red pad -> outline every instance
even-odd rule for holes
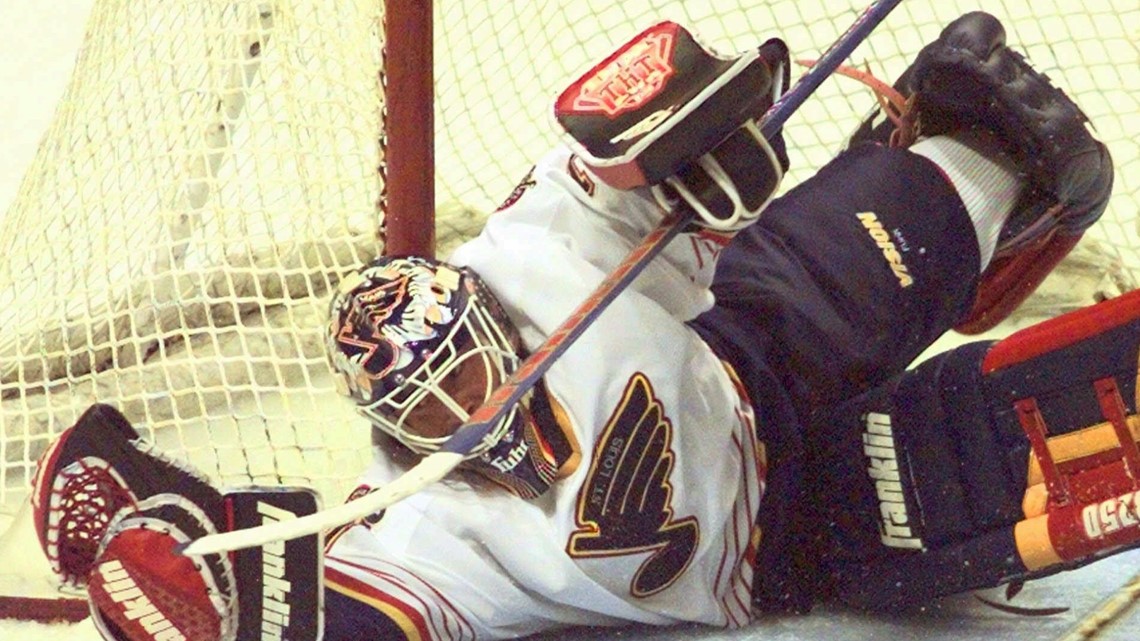
[[[1076,246],[1082,235],[1046,234],[1032,244],[1010,256],[996,257],[984,273],[980,282],[974,304],[968,315],[953,329],[964,334],[978,334],[991,329],[1003,321],[1037,289],[1057,264]]]
[[[1035,571],[1060,563],[1086,563],[1098,557],[1140,545],[1140,453],[1128,423],[1128,409],[1121,395],[1119,374],[1109,368],[1088,382],[1085,389],[1075,380],[1066,392],[1095,395],[1100,408],[1101,420],[1111,426],[1117,446],[1092,448],[1086,453],[1057,461],[1047,441],[1051,433],[1034,395],[1016,400],[1017,413],[1041,470],[1048,497],[1045,513],[1031,516],[1016,527],[1019,553],[1028,569]],[[986,355],[981,368],[986,375],[1012,368],[1087,341],[1092,341],[1140,318],[1140,291],[1136,291],[1050,320],[1022,330],[995,344]],[[1129,352],[1121,356],[1135,360],[1135,344],[1119,345],[1119,333],[1110,345]]]
[[[1140,289],[1077,311],[1068,313],[1021,330],[996,343],[986,356],[982,364],[983,373],[987,374],[1082,341],[1091,337],[1140,318]]]
[[[193,559],[174,552],[175,539],[158,529],[126,529],[114,536],[98,559],[89,579],[89,598],[105,619],[113,623],[127,640],[139,641],[178,637],[175,630],[184,638],[205,641],[218,640],[221,634],[221,619],[207,593],[206,583]]]

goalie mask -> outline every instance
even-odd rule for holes
[[[344,390],[357,404],[360,412],[377,427],[419,455],[434,453],[448,437],[518,367],[517,334],[493,296],[473,272],[429,259],[414,257],[382,257],[344,279],[331,302],[327,351],[332,369],[348,389]],[[517,407],[466,457],[475,458],[498,444],[516,417]]]

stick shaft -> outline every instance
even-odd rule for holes
[[[601,314],[616,297],[627,288],[657,254],[683,229],[693,220],[694,214],[686,208],[667,217],[629,253],[623,261],[594,291],[492,395],[442,447],[444,451],[463,453],[471,451],[480,441],[538,381],[553,364]],[[856,21],[783,96],[773,104],[760,120],[760,128],[766,139],[771,140],[790,117],[898,4],[902,0],[886,0],[871,4]]]
[[[863,13],[832,45],[818,60],[815,65],[804,74],[788,92],[775,102],[761,120],[760,127],[763,134],[770,140],[789,118],[814,92],[871,33],[902,0],[881,0],[870,4]]]
[[[441,447],[440,451],[428,457],[391,484],[399,489],[386,487],[351,502],[298,519],[238,531],[206,536],[189,544],[182,552],[189,556],[240,549],[311,534],[379,511],[441,478],[458,464],[541,378],[553,364],[665,247],[695,216],[687,208],[669,215],[629,253],[578,308],[519,367],[491,396]],[[791,115],[902,0],[881,0],[871,4],[857,20],[799,80],[761,117],[760,128],[766,138],[771,139]]]

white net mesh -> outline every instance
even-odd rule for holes
[[[307,480],[360,462],[361,447],[325,447],[328,426],[309,422],[334,410],[317,401],[315,376],[324,368],[319,340],[323,294],[338,274],[377,251],[378,136],[382,98],[378,93],[379,10],[371,5],[296,3],[164,2],[105,2],[95,7],[77,69],[51,130],[0,230],[4,259],[0,266],[0,429],[5,493],[26,486],[37,453],[91,402],[112,401],[172,449],[192,453],[195,462],[224,482]]]
[[[27,490],[38,454],[92,402],[112,402],[170,453],[185,457],[221,483],[293,483],[317,486],[329,500],[339,500],[369,456],[367,429],[327,380],[320,341],[327,290],[345,270],[381,251],[378,240],[383,92],[379,88],[382,12],[376,0],[98,0],[93,11],[76,71],[53,123],[0,230],[0,512],[13,510]],[[865,5],[854,2],[557,1],[531,2],[440,2],[435,14],[438,236],[445,248],[473,231],[556,137],[546,111],[563,83],[638,30],[663,17],[684,22],[723,52],[754,46],[771,35],[783,36],[797,56],[816,57],[848,27]],[[1004,19],[1011,40],[1079,102],[1109,145],[1117,165],[1115,194],[1109,211],[1067,269],[1026,306],[1030,313],[1050,315],[1130,287],[1139,262],[1140,150],[1135,139],[1140,112],[1133,84],[1139,72],[1140,8],[1134,0],[964,2],[904,1],[852,59],[891,81],[947,21],[980,6]],[[789,187],[835,154],[874,99],[860,84],[833,78],[786,125],[793,166]]]

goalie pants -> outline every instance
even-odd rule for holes
[[[759,435],[769,450],[769,476],[758,519],[763,535],[757,559],[756,603],[764,608],[806,610],[814,598],[810,585],[815,563],[809,556],[801,506],[807,497],[804,476],[810,453],[806,441],[808,425],[829,425],[823,409],[852,398],[900,374],[926,348],[969,310],[978,283],[979,252],[973,227],[960,197],[935,164],[907,151],[865,143],[839,155],[815,175],[772,203],[757,223],[741,232],[723,252],[713,286],[717,305],[690,323],[720,357],[732,364],[744,382],[756,411]],[[834,438],[859,442],[860,433],[836,422]]]

